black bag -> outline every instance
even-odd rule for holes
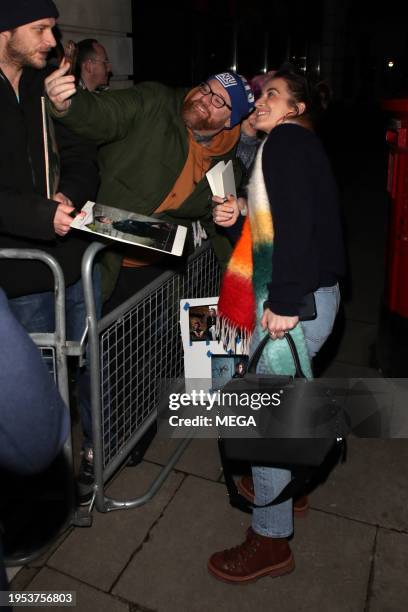
[[[284,468],[292,471],[292,480],[276,499],[265,505],[274,505],[301,494],[307,489],[324,480],[338,461],[345,456],[345,441],[342,434],[341,410],[330,396],[330,392],[322,385],[314,385],[307,381],[302,369],[294,341],[289,334],[285,334],[294,361],[296,372],[295,377],[269,374],[255,374],[258,363],[269,338],[267,334],[258,346],[248,365],[247,373],[243,378],[231,380],[222,390],[221,394],[260,392],[264,391],[280,393],[285,398],[280,407],[264,410],[261,415],[266,423],[261,420],[258,424],[266,437],[242,438],[221,437],[219,441],[220,455],[231,504],[249,512],[253,506],[239,494],[232,477],[234,462],[245,462],[249,464]]]

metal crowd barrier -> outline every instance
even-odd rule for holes
[[[84,255],[82,273],[87,311],[88,337],[88,354],[91,372],[91,396],[94,449],[95,488],[94,493],[96,508],[102,512],[120,509],[139,507],[149,501],[158,490],[191,440],[183,440],[144,495],[130,500],[112,499],[105,494],[106,483],[122,464],[137,442],[155,421],[159,404],[175,387],[169,388],[169,384],[180,386],[184,383],[183,372],[183,351],[179,321],[180,299],[217,296],[219,292],[220,272],[216,258],[208,243],[199,248],[188,260],[184,272],[165,272],[120,306],[100,320],[96,319],[92,280],[92,272],[96,255],[105,247],[99,243],[93,243]]]
[[[91,397],[94,455],[95,484],[93,501],[99,511],[140,507],[153,497],[169,474],[191,440],[182,441],[144,495],[130,500],[117,500],[108,497],[105,492],[107,482],[123,463],[137,442],[155,421],[160,400],[175,389],[168,386],[169,381],[176,386],[183,386],[183,350],[179,322],[179,305],[181,299],[215,296],[219,293],[220,271],[215,256],[207,242],[188,259],[185,269],[180,272],[167,271],[98,322],[96,315],[92,276],[96,255],[107,246],[96,242],[90,245],[83,257],[82,270],[87,316],[87,356],[91,378]],[[63,273],[58,263],[46,253],[36,250],[18,250],[2,249],[0,258],[33,259],[42,261],[52,269],[55,281],[55,332],[46,334],[30,334],[48,364],[65,403],[69,407],[67,356],[83,357],[86,333],[80,342],[67,342],[65,334],[65,287]],[[91,520],[74,510],[70,521],[70,525],[89,526]],[[71,437],[65,444],[64,452],[74,479]],[[36,557],[39,553],[12,561],[8,565],[26,563]]]
[[[60,266],[56,260],[48,254],[42,251],[33,249],[0,249],[0,259],[24,259],[41,261],[50,268],[54,278],[55,306],[55,331],[50,333],[39,333],[31,334],[31,337],[39,349],[48,368],[68,409],[69,409],[69,394],[68,379],[67,356],[72,355],[78,356],[82,350],[79,343],[67,342],[66,338],[65,291],[64,275]],[[64,457],[68,469],[67,473],[70,480],[68,484],[70,494],[69,498],[70,508],[68,509],[66,522],[61,527],[61,531],[72,525],[82,525],[86,526],[89,522],[86,517],[81,518],[76,508],[71,433],[68,437],[64,446]],[[28,554],[22,554],[14,556],[5,560],[8,566],[27,564],[36,558],[50,545],[48,541],[41,549],[32,551]]]

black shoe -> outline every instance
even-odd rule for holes
[[[93,448],[84,449],[84,453],[81,462],[77,479],[77,497],[79,505],[87,505],[91,502],[94,492],[94,481],[93,458]]]
[[[143,460],[144,456],[155,436],[157,432],[157,424],[155,421],[136,444],[130,454],[129,459],[127,463],[127,467],[133,467],[138,465]]]

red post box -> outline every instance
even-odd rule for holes
[[[392,113],[392,121],[386,133],[386,139],[389,145],[387,188],[390,195],[391,203],[387,251],[387,269],[385,293],[385,302],[390,311],[408,319],[408,99],[391,99],[383,102],[382,109]]]

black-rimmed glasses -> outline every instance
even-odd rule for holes
[[[201,94],[206,95],[212,95],[210,100],[212,105],[217,108],[223,108],[225,105],[231,112],[232,108],[220,95],[215,93],[207,82],[202,82],[198,87]]]

